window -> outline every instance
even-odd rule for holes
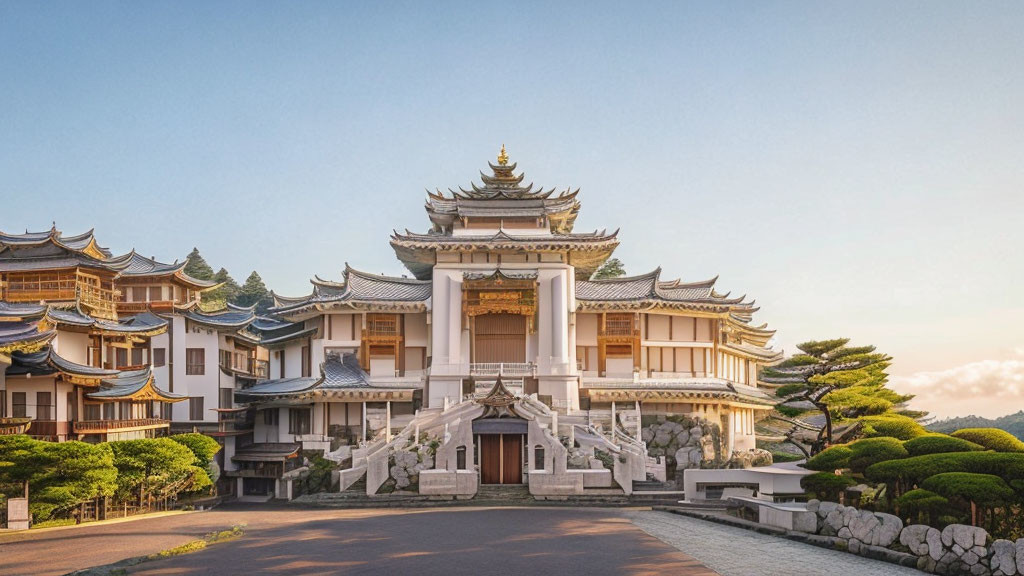
[[[232,355],[231,351],[225,350],[219,350],[220,366],[229,371],[232,367]]]
[[[286,371],[285,364],[286,355],[284,349],[277,352],[280,359],[280,378],[285,378]]]
[[[133,348],[131,351],[131,365],[136,366],[142,366],[144,363],[144,348]]]
[[[147,287],[132,287],[132,302],[145,302],[147,299]]]
[[[36,405],[36,419],[41,420],[53,420],[54,418],[53,410],[51,405],[52,401],[52,396],[51,392],[37,392]]]
[[[19,418],[27,417],[27,392],[12,392],[12,417]]]
[[[116,348],[115,351],[115,367],[120,367],[128,365],[128,350],[123,348]]]
[[[84,420],[90,421],[95,420],[101,420],[101,404],[84,404]]]
[[[270,426],[274,426],[278,425],[279,419],[279,409],[266,409],[261,412],[263,412],[263,420],[264,424]]]
[[[115,417],[115,403],[111,402],[102,404],[103,420],[113,420]]]
[[[166,365],[166,348],[153,348],[152,351],[152,357],[153,361],[152,364],[154,367],[162,367]]]
[[[302,368],[301,377],[308,377],[311,375],[310,348],[309,346],[303,346],[301,350],[302,358]]]
[[[205,349],[201,348],[186,348],[186,375],[205,375]]]
[[[233,401],[233,389],[227,388],[221,388],[220,391],[220,408],[231,408]]]
[[[299,435],[309,434],[311,429],[310,413],[310,409],[298,409],[294,408],[289,410],[289,434]]]
[[[190,414],[189,419],[193,421],[200,421],[204,419],[204,397],[189,397],[189,412]]]
[[[155,287],[149,287],[149,301],[159,301],[163,300],[162,293],[162,287],[157,286]]]
[[[542,470],[546,469],[545,458],[545,451],[543,447],[539,445],[535,447],[534,460],[534,470]]]
[[[456,450],[456,464],[457,470],[466,470],[466,446],[459,446]]]

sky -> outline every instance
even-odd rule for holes
[[[1024,408],[1024,224],[1024,2],[728,2],[610,3],[63,2],[0,2],[0,231],[60,229],[71,235],[94,227],[102,244],[119,253],[132,249],[171,262],[197,246],[210,264],[242,280],[255,269],[278,294],[308,294],[310,277],[339,278],[346,262],[368,272],[405,273],[387,242],[392,229],[427,231],[424,188],[468,187],[502,145],[537,186],[582,189],[577,231],[621,228],[618,256],[631,274],[662,267],[664,277],[697,280],[719,275],[718,289],[753,296],[762,308],[755,318],[778,330],[776,345],[791,354],[799,341],[844,336],[892,355],[892,386],[917,396],[912,406],[938,415],[1002,415]]]

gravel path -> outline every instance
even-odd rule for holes
[[[922,576],[921,571],[865,558],[843,552],[821,548],[743,529],[659,511],[634,511],[628,513],[634,524],[649,534],[687,554],[723,576],[818,576],[825,574],[867,576]]]

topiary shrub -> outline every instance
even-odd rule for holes
[[[924,480],[922,487],[947,498],[958,498],[984,506],[995,506],[1001,504],[1014,497],[1014,491],[1003,479],[996,475],[958,472],[949,472],[935,475]]]
[[[966,440],[942,434],[929,434],[906,441],[903,445],[909,455],[914,456],[943,453],[979,451],[984,450],[982,446]]]
[[[837,501],[841,492],[848,488],[857,484],[855,479],[845,476],[839,476],[829,472],[818,472],[813,474],[806,476],[801,479],[801,486],[809,493],[821,500],[833,501]]]
[[[987,449],[999,452],[1024,453],[1024,443],[1009,433],[1003,430],[994,428],[970,428],[959,430],[950,434],[954,437],[969,441],[982,446]]]
[[[791,418],[797,417],[808,410],[800,408],[779,404],[774,409],[784,416]]]
[[[848,445],[836,445],[830,447],[811,458],[804,465],[804,467],[813,470],[825,472],[831,472],[837,469],[849,468],[849,460],[853,452]]]
[[[855,473],[861,473],[869,466],[878,462],[905,458],[909,456],[901,441],[891,437],[864,438],[848,445],[851,451],[849,466]]]
[[[781,397],[786,397],[799,392],[806,390],[807,386],[804,384],[788,384],[779,387],[776,391],[776,396]]]
[[[967,452],[932,454],[876,463],[865,469],[865,475],[870,481],[878,482],[895,483],[899,481],[908,486],[919,485],[926,479],[941,473],[952,472],[965,472],[996,475],[1007,481],[1024,478],[1024,454],[1013,453],[981,452]]]
[[[908,440],[928,434],[927,430],[914,419],[896,414],[862,417],[863,430],[865,437],[891,437],[903,440]]]
[[[943,511],[948,505],[948,499],[940,495],[925,489],[914,489],[904,494],[897,499],[898,504],[905,517],[916,518],[918,522],[930,524],[933,516]]]

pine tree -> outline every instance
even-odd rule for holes
[[[236,298],[232,303],[237,305],[246,307],[256,305],[257,312],[262,312],[273,305],[273,301],[268,289],[257,272],[253,271],[242,286]]]
[[[212,279],[222,285],[218,288],[208,293],[223,301],[232,302],[236,299],[241,289],[237,283],[230,275],[226,269],[222,267],[217,272]]]
[[[198,248],[194,247],[187,257],[188,261],[184,269],[185,273],[195,278],[203,280],[212,280],[214,277],[214,272],[212,268],[199,253]]]
[[[824,422],[809,449],[794,439],[795,432],[789,436],[792,443],[813,456],[833,443],[834,422],[891,413],[894,408],[910,400],[912,396],[900,395],[886,387],[888,376],[886,372],[892,358],[876,351],[874,346],[850,347],[848,337],[830,340],[805,342],[796,346],[802,353],[791,357],[780,364],[763,370],[760,379],[767,383],[781,385],[776,394],[786,399],[779,408],[780,413],[795,415],[810,404],[824,416]]]
[[[592,279],[604,279],[621,277],[625,275],[626,271],[622,262],[616,258],[610,258],[596,271],[592,277]]]

